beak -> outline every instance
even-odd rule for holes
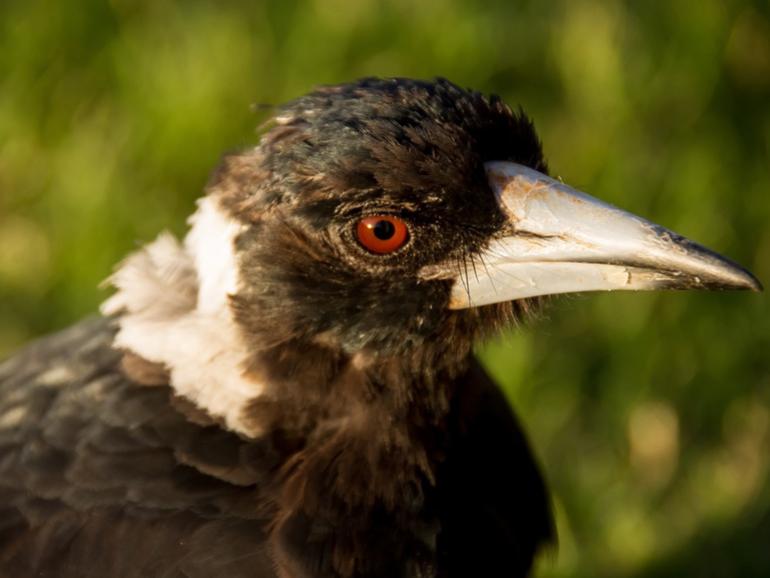
[[[704,289],[746,289],[761,291],[762,285],[752,274],[735,263],[667,229],[605,203],[527,167],[509,162],[489,162],[486,167],[488,177],[507,222],[502,236],[493,240],[486,250],[474,258],[473,272],[465,282],[457,281],[451,293],[450,308],[459,309],[549,294],[607,290]]]

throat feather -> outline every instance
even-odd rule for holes
[[[170,233],[163,233],[155,240],[124,260],[107,282],[117,290],[102,306],[102,314],[116,316],[119,327],[114,346],[166,368],[175,393],[224,423],[230,429],[248,437],[256,437],[263,433],[260,424],[244,418],[245,410],[264,393],[265,385],[246,374],[245,367],[249,353],[229,306],[229,299],[238,289],[238,272],[234,243],[243,226],[225,214],[213,197],[205,197],[198,202],[198,210],[190,219],[191,228],[182,245]]]

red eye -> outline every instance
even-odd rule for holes
[[[391,253],[402,247],[408,239],[408,229],[406,223],[397,217],[386,215],[381,215],[363,218],[357,223],[356,234],[359,242],[369,251],[376,254],[386,254]]]

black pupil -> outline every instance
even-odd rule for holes
[[[380,240],[386,241],[390,239],[394,236],[395,232],[395,227],[393,223],[389,221],[384,220],[380,220],[374,225],[373,230],[374,235]]]

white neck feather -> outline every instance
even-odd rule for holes
[[[231,313],[228,297],[237,291],[238,273],[234,243],[243,226],[225,214],[212,197],[204,197],[198,201],[198,210],[190,219],[191,228],[182,245],[170,233],[164,232],[154,241],[128,257],[107,281],[118,291],[101,306],[104,315],[119,315],[119,330],[115,339],[115,346],[135,353],[149,361],[162,364],[169,371],[171,384],[175,391],[212,415],[223,420],[228,428],[250,437],[257,437],[261,432],[256,425],[244,419],[244,411],[248,404],[263,393],[264,385],[251,379],[243,370],[249,352]]]

